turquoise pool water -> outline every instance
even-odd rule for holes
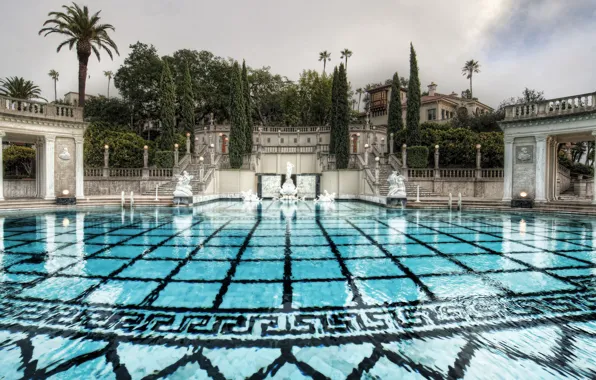
[[[256,207],[236,202],[216,202],[189,209],[104,209],[5,215],[0,218],[0,379],[37,378],[76,379],[100,378],[113,379],[242,379],[362,378],[383,379],[414,378],[594,378],[596,374],[596,250],[596,219],[574,216],[428,211],[394,211],[363,203],[343,202],[326,207],[309,203],[293,205],[265,202]]]

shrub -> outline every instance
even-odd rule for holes
[[[429,149],[425,146],[413,146],[407,148],[407,163],[408,167],[413,168],[426,168],[428,165]]]
[[[154,163],[156,167],[161,168],[172,168],[174,165],[174,152],[172,151],[156,151],[154,157]]]
[[[104,145],[109,145],[110,157],[109,166],[116,168],[137,168],[143,166],[143,147],[148,144],[149,148],[150,160],[153,153],[153,143],[143,139],[133,132],[126,132],[124,127],[114,127],[105,123],[91,123],[87,129],[85,134],[84,155],[85,165],[91,167],[103,167],[104,163]]]
[[[591,166],[580,163],[574,163],[571,168],[571,174],[574,175],[585,175],[592,176],[593,174],[593,167]]]
[[[3,162],[5,175],[12,176],[18,176],[31,177],[33,170],[35,158],[35,151],[32,147],[12,145],[3,150]]]

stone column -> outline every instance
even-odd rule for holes
[[[439,178],[440,177],[439,166],[440,153],[439,152],[439,145],[435,145],[434,160],[434,176],[435,178]]]
[[[375,160],[376,161],[375,166],[375,181],[378,185],[379,182],[380,166],[379,160],[380,161],[379,157],[376,157]]]
[[[191,135],[192,134],[188,133],[186,135],[186,153],[188,156],[191,152],[191,141],[190,137]]]
[[[4,138],[6,134],[4,131],[0,131],[0,201],[4,200],[4,196],[3,179],[4,175],[3,168],[3,138]]]
[[[82,136],[75,138],[75,194],[76,198],[81,200],[85,198],[84,193],[84,152],[83,148],[84,140]]]
[[[202,184],[204,177],[204,158],[201,156],[199,159],[199,182],[201,182]]]
[[[594,174],[595,172],[593,186],[592,190],[593,194],[592,204],[596,204],[596,164],[596,155],[593,164],[595,169]],[[592,135],[596,140],[596,131],[594,131],[593,130]]]
[[[552,173],[551,180],[552,178],[551,191],[551,200],[557,200],[558,176],[558,142],[556,138],[552,138],[551,154],[552,160]]]
[[[392,156],[394,153],[394,133],[390,133],[389,150],[389,152]]]
[[[545,198],[547,202],[551,200],[551,193],[550,195],[551,187],[552,166],[551,147],[552,143],[552,139],[550,136],[546,138],[545,157],[545,163],[546,161],[545,170]]]
[[[45,135],[45,156],[44,154],[45,161],[45,200],[53,200],[56,198],[54,186],[54,166],[55,156],[54,158],[55,150],[55,136],[51,135]]]
[[[142,176],[143,178],[147,178],[149,177],[148,160],[149,155],[148,154],[148,146],[146,145],[144,146],[143,157],[143,165]]]
[[[381,147],[380,152],[382,157],[383,157],[386,151],[386,149],[385,138],[381,138],[381,145],[380,143]]]
[[[43,198],[44,194],[44,169],[43,165],[44,159],[43,160],[44,143],[42,137],[38,137],[36,141],[36,165],[35,169],[36,173],[36,198]]]
[[[200,148],[200,141],[198,136],[196,136],[194,140],[194,156],[196,157],[198,155]]]
[[[104,145],[104,162],[103,173],[103,177],[109,177],[109,147],[106,143],[106,145]]]
[[[546,195],[545,191],[546,185],[546,149],[547,145],[546,136],[535,136],[536,144],[536,160],[535,164],[536,178],[536,189],[535,202],[546,202]]]
[[[213,165],[215,160],[215,151],[214,144],[211,144],[210,147],[210,164]]]
[[[178,144],[174,144],[174,168],[178,168],[179,166],[179,146]]]
[[[481,146],[482,145],[478,144],[476,146],[476,178],[480,178],[482,177],[481,164]]]
[[[504,140],[505,145],[504,154],[504,180],[503,201],[511,201],[512,197],[513,164],[514,156],[513,149],[514,137],[505,135]]]

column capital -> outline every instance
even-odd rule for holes
[[[593,136],[596,136],[596,130],[593,130],[592,133]]]
[[[504,136],[504,142],[508,144],[512,144],[514,141],[515,137],[511,136]]]
[[[545,135],[536,135],[535,138],[536,142],[545,142],[547,140],[547,136]]]
[[[55,142],[56,136],[54,135],[45,135],[44,137],[46,142],[53,142],[51,143]]]
[[[4,131],[0,131],[0,138],[2,138],[6,136],[6,132]]]
[[[81,135],[81,137],[75,137],[74,139],[76,144],[82,144],[84,143],[84,139]]]

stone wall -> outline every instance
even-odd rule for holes
[[[298,154],[262,154],[259,164],[259,173],[276,173],[278,174],[285,173],[287,162],[291,162],[294,166],[294,174],[311,173],[319,172],[317,162],[316,154],[307,154],[302,153]]]
[[[217,192],[222,194],[231,193],[239,193],[251,189],[255,194],[257,191],[257,178],[254,171],[233,169],[229,170],[219,170],[216,174]]]
[[[76,190],[75,155],[75,142],[73,138],[57,137],[55,141],[54,158],[54,188],[56,196],[62,196],[64,190],[67,190],[71,196],[75,196]]]
[[[157,185],[165,184],[170,181],[155,180],[125,179],[99,178],[93,179],[85,179],[84,183],[85,195],[88,196],[95,196],[99,195],[112,196],[120,195],[123,190],[127,195],[132,191],[136,194],[142,194],[146,192],[154,192]]]
[[[336,195],[356,195],[360,194],[361,182],[361,172],[358,170],[335,170],[331,171],[325,171],[322,173],[320,190],[322,194],[326,190],[330,193],[336,193]]]
[[[411,180],[409,183],[414,185],[433,192],[440,196],[448,196],[450,193],[455,196],[461,193],[463,197],[473,197],[491,199],[502,199],[503,195],[503,180],[473,179],[475,178],[465,179],[440,179]]]
[[[30,179],[10,180],[4,179],[3,183],[3,187],[4,195],[5,199],[24,198],[33,198],[37,196],[36,191],[36,179]]]

